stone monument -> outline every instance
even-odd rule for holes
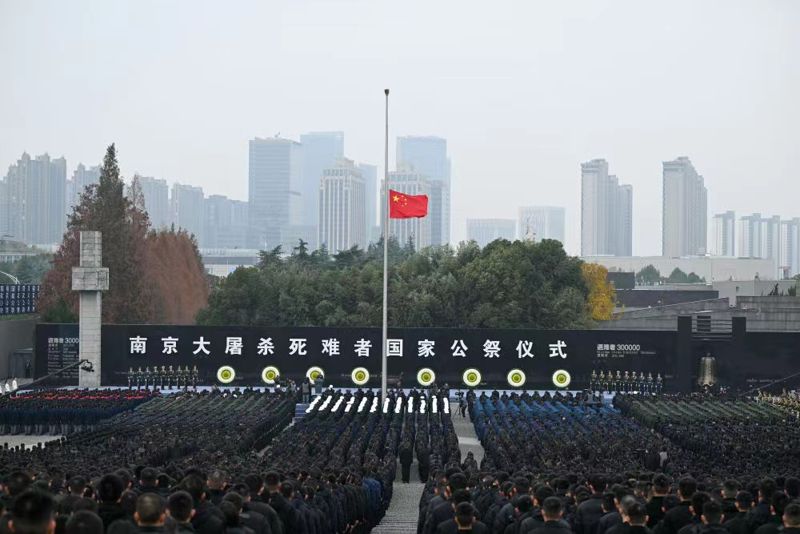
[[[89,360],[93,369],[90,371],[83,370],[83,366],[79,366],[79,387],[86,388],[95,388],[101,386],[101,333],[102,311],[102,291],[109,290],[109,269],[102,267],[102,233],[97,231],[80,231],[80,266],[72,268],[72,290],[80,292],[79,299],[79,360]]]

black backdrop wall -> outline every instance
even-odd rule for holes
[[[402,373],[405,387],[415,383],[418,370],[427,367],[436,373],[437,382],[461,385],[463,372],[470,367],[479,370],[485,387],[507,387],[506,376],[511,369],[522,369],[526,375],[526,388],[553,389],[553,373],[565,369],[572,377],[570,389],[587,387],[592,370],[662,374],[666,390],[690,390],[697,374],[699,358],[707,353],[717,357],[720,382],[742,389],[800,372],[800,333],[747,333],[727,339],[710,341],[694,338],[690,331],[520,330],[421,328],[389,329],[390,342],[389,377],[394,379]],[[104,325],[102,331],[102,384],[107,385],[126,385],[129,368],[197,366],[201,383],[213,384],[220,365],[231,365],[236,371],[235,385],[261,385],[261,371],[267,366],[277,366],[283,378],[301,379],[311,365],[323,368],[327,385],[350,386],[352,369],[365,366],[371,374],[370,386],[380,385],[380,328],[278,328],[134,325]],[[76,360],[78,352],[78,330],[75,324],[39,324],[36,336],[36,374],[39,378]],[[66,378],[66,383],[76,382],[76,374]]]

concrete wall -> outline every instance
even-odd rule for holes
[[[788,293],[789,289],[796,285],[798,281],[792,280],[783,280],[779,281],[767,280],[734,280],[732,281],[715,281],[712,288],[719,292],[719,297],[726,298],[730,300],[731,305],[737,305],[737,297],[767,296],[772,291],[777,283],[779,292]]]
[[[714,321],[730,321],[735,317],[745,317],[747,321],[746,326],[747,331],[800,332],[800,298],[785,296],[781,297],[739,296],[735,307],[728,306],[728,299],[719,299],[679,304],[654,308],[628,311],[619,314],[616,319],[597,324],[599,329],[626,329],[671,330],[677,329],[677,317],[681,315],[708,315]]]
[[[10,360],[10,354],[17,350],[33,348],[34,344],[34,335],[36,319],[22,319],[18,320],[6,320],[0,321],[0,379],[9,378]]]

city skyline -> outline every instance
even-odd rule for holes
[[[2,3],[0,10],[0,65],[15,81],[0,88],[0,161],[5,167],[24,152],[62,151],[71,162],[99,163],[106,145],[117,142],[122,172],[180,180],[238,200],[247,199],[247,141],[255,136],[297,138],[306,131],[346,131],[348,157],[376,165],[383,175],[383,88],[390,87],[390,161],[394,161],[396,136],[433,134],[447,139],[452,168],[452,241],[465,239],[467,217],[512,218],[518,204],[564,205],[568,222],[565,247],[572,253],[579,252],[579,185],[574,178],[577,164],[597,156],[613,163],[615,173],[636,189],[634,253],[660,255],[661,162],[685,154],[701,168],[710,192],[708,212],[793,213],[800,186],[795,178],[794,129],[800,118],[800,57],[792,52],[800,47],[800,4],[785,2],[764,10],[762,3],[737,1],[732,7],[681,0],[658,6],[627,0],[601,4],[585,1],[556,4],[499,1],[493,8],[444,0],[433,5],[412,0],[408,5],[245,1],[230,5],[177,1],[156,7],[146,2],[121,6],[96,1]],[[237,29],[224,37],[216,30],[222,26]],[[87,83],[102,70],[103,84]],[[338,80],[321,90],[319,80]],[[459,24],[450,28],[453,14],[459,13]],[[692,83],[674,83],[676,73]],[[135,48],[125,44],[147,35]]]

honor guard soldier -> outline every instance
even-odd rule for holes
[[[137,390],[139,390],[141,386],[141,384],[143,373],[141,366],[139,366],[136,373],[136,384]]]
[[[167,378],[167,374],[166,367],[162,365],[161,368],[159,379],[159,387],[162,388],[164,387],[164,383]]]
[[[593,391],[596,389],[597,381],[597,375],[596,370],[593,369],[591,373],[590,380],[590,390]]]
[[[172,385],[173,381],[175,378],[175,372],[172,365],[170,365],[168,369],[168,380],[167,387],[171,389],[173,387]]]
[[[624,372],[623,383],[622,388],[623,392],[629,392],[630,390],[631,384],[629,372],[627,370]]]
[[[621,372],[617,369],[614,384],[614,391],[620,391],[622,380]]]
[[[149,385],[152,374],[151,373],[149,366],[145,366],[144,377],[144,383],[145,389],[149,389]]]
[[[132,367],[130,367],[128,372],[127,375],[128,389],[130,389],[132,384],[134,372]]]
[[[638,386],[640,393],[644,393],[645,381],[645,376],[643,371],[642,370],[639,377]]]
[[[660,373],[658,373],[656,379],[656,393],[660,393],[662,389],[663,385],[663,379]]]
[[[192,387],[196,390],[197,388],[198,377],[199,373],[195,364],[192,369],[191,376]]]

